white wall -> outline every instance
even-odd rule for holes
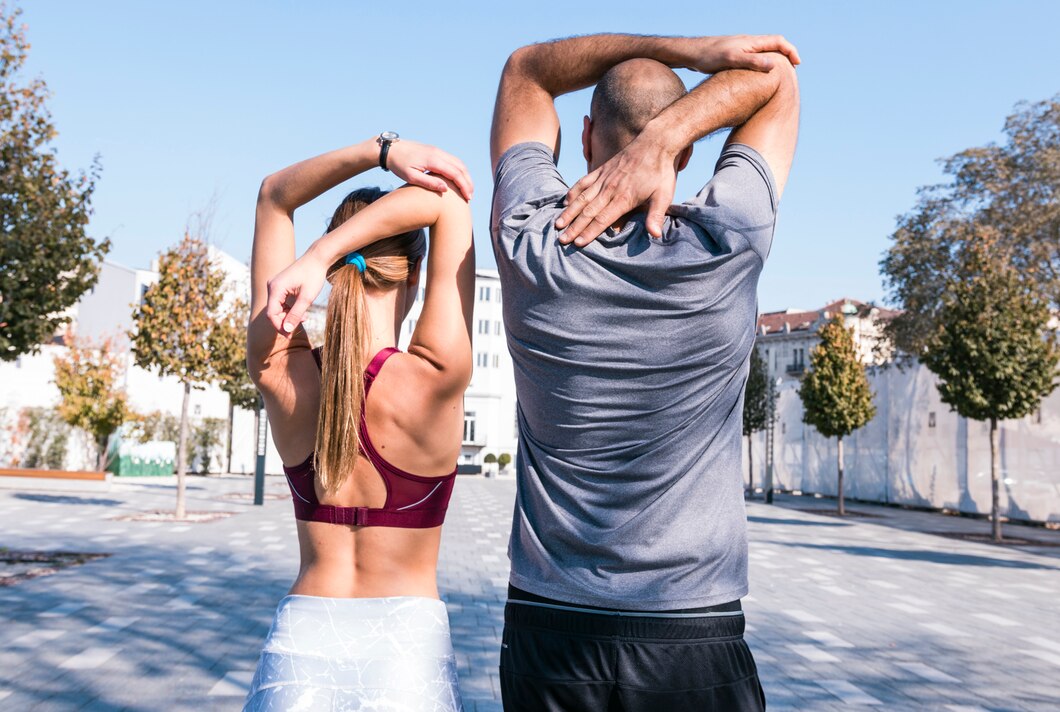
[[[989,514],[991,508],[989,424],[961,418],[940,401],[935,376],[920,364],[901,370],[893,366],[869,375],[878,413],[870,423],[845,440],[845,494],[867,500],[956,510],[968,513]],[[1044,401],[1039,422],[1036,416],[1000,423],[1001,461],[1001,512],[1014,519],[1060,522],[1060,390]],[[812,427],[802,423],[802,408],[795,380],[783,383],[779,391],[775,452],[775,483],[779,488],[831,495],[836,493],[836,440],[822,438]],[[765,476],[765,433],[754,435],[755,486],[760,486]]]

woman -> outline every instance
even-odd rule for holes
[[[294,500],[301,559],[298,578],[279,605],[244,710],[345,709],[459,710],[460,702],[445,605],[439,600],[435,579],[441,525],[453,483],[463,428],[462,396],[472,374],[470,322],[475,271],[469,204],[471,184],[463,165],[445,152],[385,135],[296,164],[264,179],[258,199],[252,261],[252,300],[248,339],[248,370],[261,393]],[[293,211],[342,182],[380,164],[411,184],[389,193],[367,188],[349,194],[336,211],[325,235],[294,261]],[[327,279],[331,284],[323,347],[313,350],[299,321]],[[425,301],[406,354],[396,350],[397,335],[419,289],[421,259],[428,245]]]

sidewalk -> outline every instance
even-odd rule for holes
[[[189,509],[236,512],[224,520],[194,525],[113,520],[118,516],[173,506],[172,486],[164,479],[119,480],[104,494],[0,491],[0,521],[4,522],[3,545],[12,548],[110,553],[109,557],[0,590],[0,710],[238,710],[277,601],[284,595],[298,567],[291,505],[282,479],[270,478],[265,507],[250,506],[250,477],[190,478]],[[748,503],[752,594],[745,600],[749,640],[759,664],[770,710],[1055,710],[1060,696],[1060,564],[1054,556],[924,534],[938,525],[986,527],[984,522],[884,508],[881,518],[838,519],[802,511],[801,505],[828,508],[829,500],[781,498],[782,506]],[[449,610],[466,710],[473,712],[500,710],[497,666],[508,563],[505,554],[515,490],[512,478],[460,477],[443,537],[439,582]]]

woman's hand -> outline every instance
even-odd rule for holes
[[[279,333],[290,336],[298,327],[304,318],[306,312],[323,289],[329,265],[324,263],[311,248],[300,258],[290,265],[268,282],[268,299],[266,309],[266,316]]]
[[[470,201],[474,190],[472,181],[468,172],[462,161],[442,150],[432,146],[411,141],[400,140],[391,144],[387,158],[387,167],[397,176],[408,183],[441,193],[447,190],[446,184],[439,176],[444,176],[453,182],[458,188],[464,199]]]

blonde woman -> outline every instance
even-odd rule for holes
[[[435,148],[401,140],[390,133],[298,163],[264,179],[258,199],[252,263],[252,297],[247,366],[261,394],[294,501],[301,558],[298,577],[278,607],[244,710],[359,709],[460,710],[460,702],[445,605],[437,598],[436,571],[441,526],[453,485],[462,432],[462,397],[472,372],[470,327],[474,277],[474,259],[470,211],[471,181],[460,161]],[[334,186],[378,165],[411,184],[390,192],[367,188],[351,192],[337,208],[326,233],[295,261],[293,212]],[[299,322],[327,280],[331,285],[323,345],[314,350]],[[400,326],[415,301],[426,252],[426,285],[423,308],[406,354],[395,349]]]

